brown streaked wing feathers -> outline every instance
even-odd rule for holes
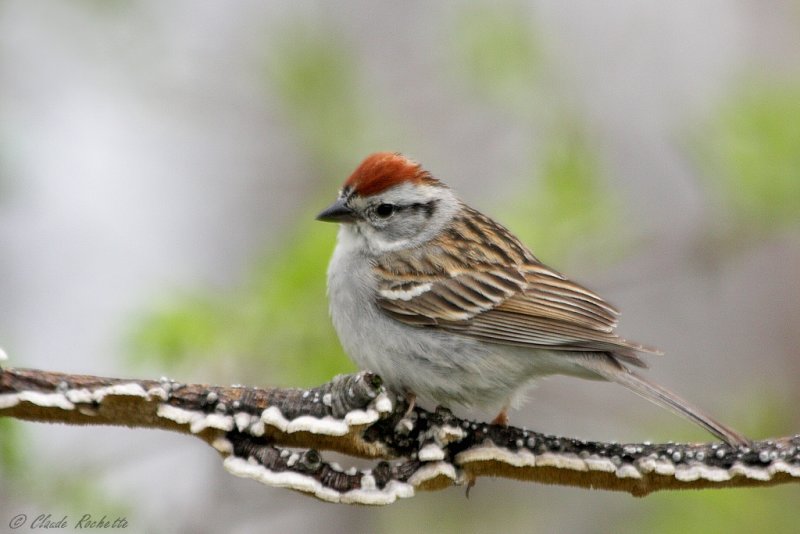
[[[457,217],[442,236],[417,249],[389,254],[373,267],[379,280],[378,304],[388,315],[409,325],[437,328],[491,342],[551,350],[609,352],[633,365],[646,366],[635,352],[659,352],[620,338],[614,332],[619,312],[599,296],[540,263],[508,230],[471,208],[464,207],[464,214]],[[428,282],[431,288],[418,294],[402,293],[406,289],[416,287]],[[459,243],[455,252],[444,241]]]

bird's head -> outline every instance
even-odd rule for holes
[[[343,232],[362,237],[371,252],[378,253],[418,246],[436,236],[459,209],[459,202],[448,187],[433,177],[417,163],[397,153],[379,152],[367,157],[345,182],[335,202],[317,216],[318,221],[343,223]]]

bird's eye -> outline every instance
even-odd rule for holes
[[[393,214],[395,210],[395,206],[392,204],[384,203],[377,206],[375,210],[376,215],[381,218],[387,218]]]

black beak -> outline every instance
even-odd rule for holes
[[[346,204],[344,199],[340,198],[316,216],[316,220],[325,222],[346,223],[351,223],[356,220],[355,213]]]

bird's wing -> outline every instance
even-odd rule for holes
[[[618,315],[617,310],[594,293],[539,262],[508,230],[476,211],[465,207],[464,214],[456,218],[440,237],[417,249],[390,254],[375,262],[374,271],[378,279],[377,300],[381,309],[395,319],[410,325],[439,329],[491,342],[551,350],[601,352],[609,352],[633,364],[644,366],[636,351],[657,352],[621,338],[614,333]],[[446,243],[458,243],[455,249]]]

